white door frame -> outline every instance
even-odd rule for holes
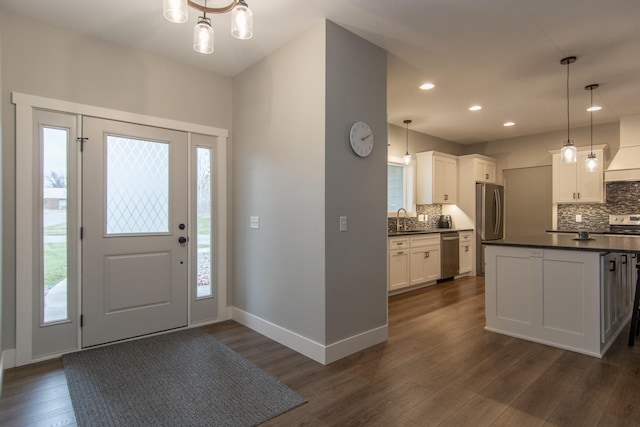
[[[167,119],[25,94],[12,92],[12,101],[16,106],[16,234],[21,237],[16,239],[16,338],[15,361],[8,360],[5,367],[17,366],[57,357],[57,354],[34,360],[32,353],[33,301],[33,281],[37,279],[34,273],[32,257],[35,226],[32,213],[34,208],[34,171],[37,166],[34,161],[35,142],[33,132],[33,109],[41,109],[80,116],[90,116],[139,124],[165,128],[216,137],[216,181],[217,201],[216,212],[217,228],[216,251],[218,255],[217,264],[217,286],[216,293],[218,301],[216,322],[230,318],[227,299],[227,172],[226,166],[228,130],[214,127]],[[78,331],[78,349],[80,349],[80,331]],[[193,298],[190,294],[189,303],[190,308]],[[81,293],[81,283],[77,290]],[[78,295],[78,305],[82,296]],[[77,313],[81,313],[80,306]]]

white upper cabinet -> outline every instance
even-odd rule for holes
[[[478,158],[474,158],[474,166],[475,178],[476,182],[481,182],[496,183],[496,166],[495,162],[482,159]]]
[[[587,171],[585,164],[587,157],[591,151],[590,149],[584,150],[578,150],[578,158],[576,163],[566,163],[562,162],[559,152],[553,152],[552,168],[553,172],[553,203],[605,203],[603,162],[605,162],[604,155],[604,151],[602,146],[594,147],[593,151],[599,161],[597,170],[592,172]]]
[[[455,204],[457,193],[457,160],[456,156],[430,151],[416,154],[417,162],[417,204]]]
[[[474,180],[476,182],[496,183],[496,163],[495,159],[481,155],[475,154],[471,154],[458,157],[458,165],[459,171],[466,170],[465,176],[468,176],[470,172],[468,169],[472,169]]]

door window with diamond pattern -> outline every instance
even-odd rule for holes
[[[160,142],[108,135],[106,141],[107,180],[106,185],[106,231],[107,235],[116,234],[169,233],[169,143]]]

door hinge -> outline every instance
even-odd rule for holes
[[[83,316],[81,313],[80,318],[80,327],[83,327]]]
[[[83,238],[83,227],[80,227],[80,240],[84,239]]]
[[[80,150],[81,152],[83,151],[84,143],[90,138],[86,137],[78,137],[77,136],[76,141],[80,142]]]

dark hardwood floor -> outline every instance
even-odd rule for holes
[[[349,426],[353,425],[390,426],[484,426],[535,426],[546,425],[569,426],[640,426],[640,343],[633,348],[627,347],[627,331],[623,332],[603,360],[484,331],[484,283],[482,278],[471,277],[456,280],[389,298],[389,341],[325,366],[321,365],[232,321],[209,326],[203,329],[305,397],[309,402],[263,424],[267,426]],[[76,425],[61,363],[58,359],[29,366],[6,370],[0,409],[0,426],[53,426]]]

